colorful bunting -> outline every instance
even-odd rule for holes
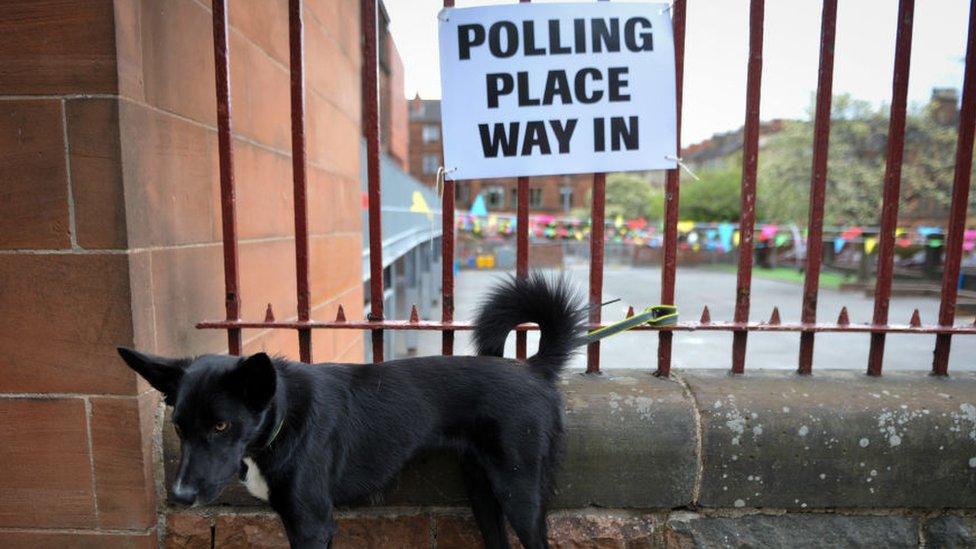
[[[760,231],[760,240],[765,241],[773,239],[776,237],[778,230],[778,225],[769,224],[762,227]]]
[[[479,193],[475,198],[470,211],[470,215],[475,216],[487,216],[488,214],[487,210],[483,196]]]
[[[423,195],[420,191],[413,191],[412,196],[412,203],[410,207],[410,212],[426,214],[429,220],[433,220],[434,215],[426,201]]]
[[[841,236],[834,239],[834,253],[839,254],[843,250],[846,240]]]
[[[871,254],[874,250],[878,242],[877,237],[867,237],[864,241],[864,249],[867,254]]]
[[[719,237],[723,251],[730,251],[733,247],[733,234],[735,230],[735,226],[730,223],[721,223],[718,228]]]
[[[734,223],[700,223],[689,220],[678,221],[676,228],[679,235],[679,248],[689,250],[710,250],[729,252],[740,244],[740,235]],[[456,220],[457,229],[480,238],[514,237],[517,219],[513,213],[487,213],[484,199],[479,194],[468,213],[458,213]],[[663,223],[650,226],[645,218],[629,219],[617,214],[613,220],[607,222],[606,238],[610,242],[657,248],[663,245]],[[558,217],[548,214],[531,214],[529,218],[529,232],[535,239],[572,239],[581,241],[588,237],[590,230],[590,221],[569,217]],[[788,228],[770,224],[756,224],[757,240],[778,248],[795,248],[795,253],[801,255],[806,246],[805,238],[806,230],[793,225]],[[879,237],[875,234],[866,235],[863,227],[847,227],[839,233],[831,230],[834,253],[841,254],[849,243],[855,244],[851,249],[873,254],[878,249]],[[896,246],[903,249],[918,246],[937,248],[945,244],[943,228],[921,227],[910,229],[897,228]],[[424,214],[432,219],[434,214],[420,192],[412,194],[411,212]],[[963,234],[962,248],[968,253],[976,251],[976,230],[968,229]]]

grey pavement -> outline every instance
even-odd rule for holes
[[[704,305],[708,304],[713,321],[732,320],[736,278],[734,273],[701,268],[678,268],[676,299],[682,320],[697,320]],[[656,267],[625,267],[608,265],[604,275],[604,300],[620,298],[621,302],[604,307],[603,316],[605,322],[623,318],[629,304],[637,310],[659,302],[660,269]],[[673,346],[673,368],[730,368],[732,335],[728,332],[676,332]],[[656,365],[657,337],[653,332],[622,333],[603,341],[601,352],[601,367],[653,369]],[[767,320],[774,305],[779,307],[783,323],[799,321],[803,286],[797,283],[754,278],[752,284],[751,321]],[[817,334],[813,368],[865,369],[867,361],[869,334]],[[748,338],[746,368],[791,369],[796,367],[799,342],[799,333],[753,333]],[[935,335],[888,334],[883,368],[903,370],[926,370],[930,368]],[[818,317],[825,322],[835,320],[842,306],[847,306],[852,324],[871,321],[873,301],[860,292],[847,292],[825,289],[820,292]],[[469,320],[485,291],[504,272],[463,270],[456,275],[456,319]],[[907,324],[914,309],[919,309],[923,324],[933,323],[937,317],[939,301],[933,297],[892,297],[889,313],[891,323]],[[976,335],[953,337],[949,371],[976,371]],[[422,332],[419,341],[418,355],[439,354],[441,334]],[[566,267],[563,272],[585,293],[588,283],[588,270],[585,263]],[[471,354],[473,350],[467,331],[456,335],[455,354]],[[576,356],[570,367],[585,368],[585,355]],[[530,355],[537,344],[538,333],[529,332]],[[514,356],[514,337],[509,337],[505,356]],[[961,317],[956,323],[973,322],[972,318]]]

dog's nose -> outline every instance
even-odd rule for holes
[[[183,483],[179,480],[172,486],[172,495],[174,500],[180,504],[189,505],[194,503],[198,494],[196,489]]]

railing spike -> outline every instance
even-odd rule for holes
[[[629,306],[626,316],[628,318],[634,317],[635,313],[633,306]]]
[[[847,307],[843,306],[841,310],[837,320],[837,324],[841,326],[848,326],[850,323]]]
[[[275,322],[275,318],[272,306],[269,302],[266,309],[265,317],[264,321],[267,323],[271,323]]]
[[[416,323],[419,322],[419,317],[417,309],[415,304],[413,304],[411,310],[410,317],[409,321],[412,323]]]
[[[707,305],[705,305],[702,312],[700,319],[700,324],[710,324],[711,320],[710,317],[710,313],[709,309]]]
[[[768,322],[769,325],[780,325],[781,323],[780,313],[777,306],[774,306],[772,311],[771,316]]]
[[[910,322],[910,326],[916,328],[921,327],[921,323],[919,310],[915,309],[912,315]]]
[[[346,317],[344,311],[343,306],[340,304],[337,311],[336,322],[346,322]]]

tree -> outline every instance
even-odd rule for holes
[[[881,209],[888,133],[888,106],[874,108],[869,104],[844,95],[833,98],[826,192],[825,221],[828,225],[877,224]],[[907,118],[899,216],[935,219],[944,217],[950,204],[956,139],[956,127],[939,123],[930,108],[911,109]],[[813,124],[808,121],[788,121],[782,131],[769,137],[759,156],[758,205],[767,221],[807,223],[812,160]]]
[[[741,177],[741,169],[737,167],[706,170],[698,174],[700,181],[696,181],[687,176],[682,179],[679,203],[679,217],[683,220],[690,220],[706,222],[737,221],[739,216],[739,188]],[[608,175],[606,187],[606,218],[612,221],[618,214],[627,219],[645,218],[650,221],[658,221],[664,218],[664,190],[635,174],[614,173]],[[575,216],[586,219],[589,215],[589,210],[580,209],[573,212]]]
[[[718,222],[735,221],[739,220],[740,200],[741,168],[733,165],[727,168],[704,170],[696,174],[701,179],[697,181],[689,177],[683,177],[680,188],[679,209],[679,215],[681,219],[705,222]]]
[[[635,174],[627,173],[612,173],[607,175],[606,190],[606,219],[614,219],[618,214],[627,219],[634,219],[642,217],[648,220],[660,220],[663,216],[663,190],[653,187],[651,182]],[[581,217],[587,218],[590,212],[586,211]],[[592,202],[592,194],[589,194],[587,202]]]

